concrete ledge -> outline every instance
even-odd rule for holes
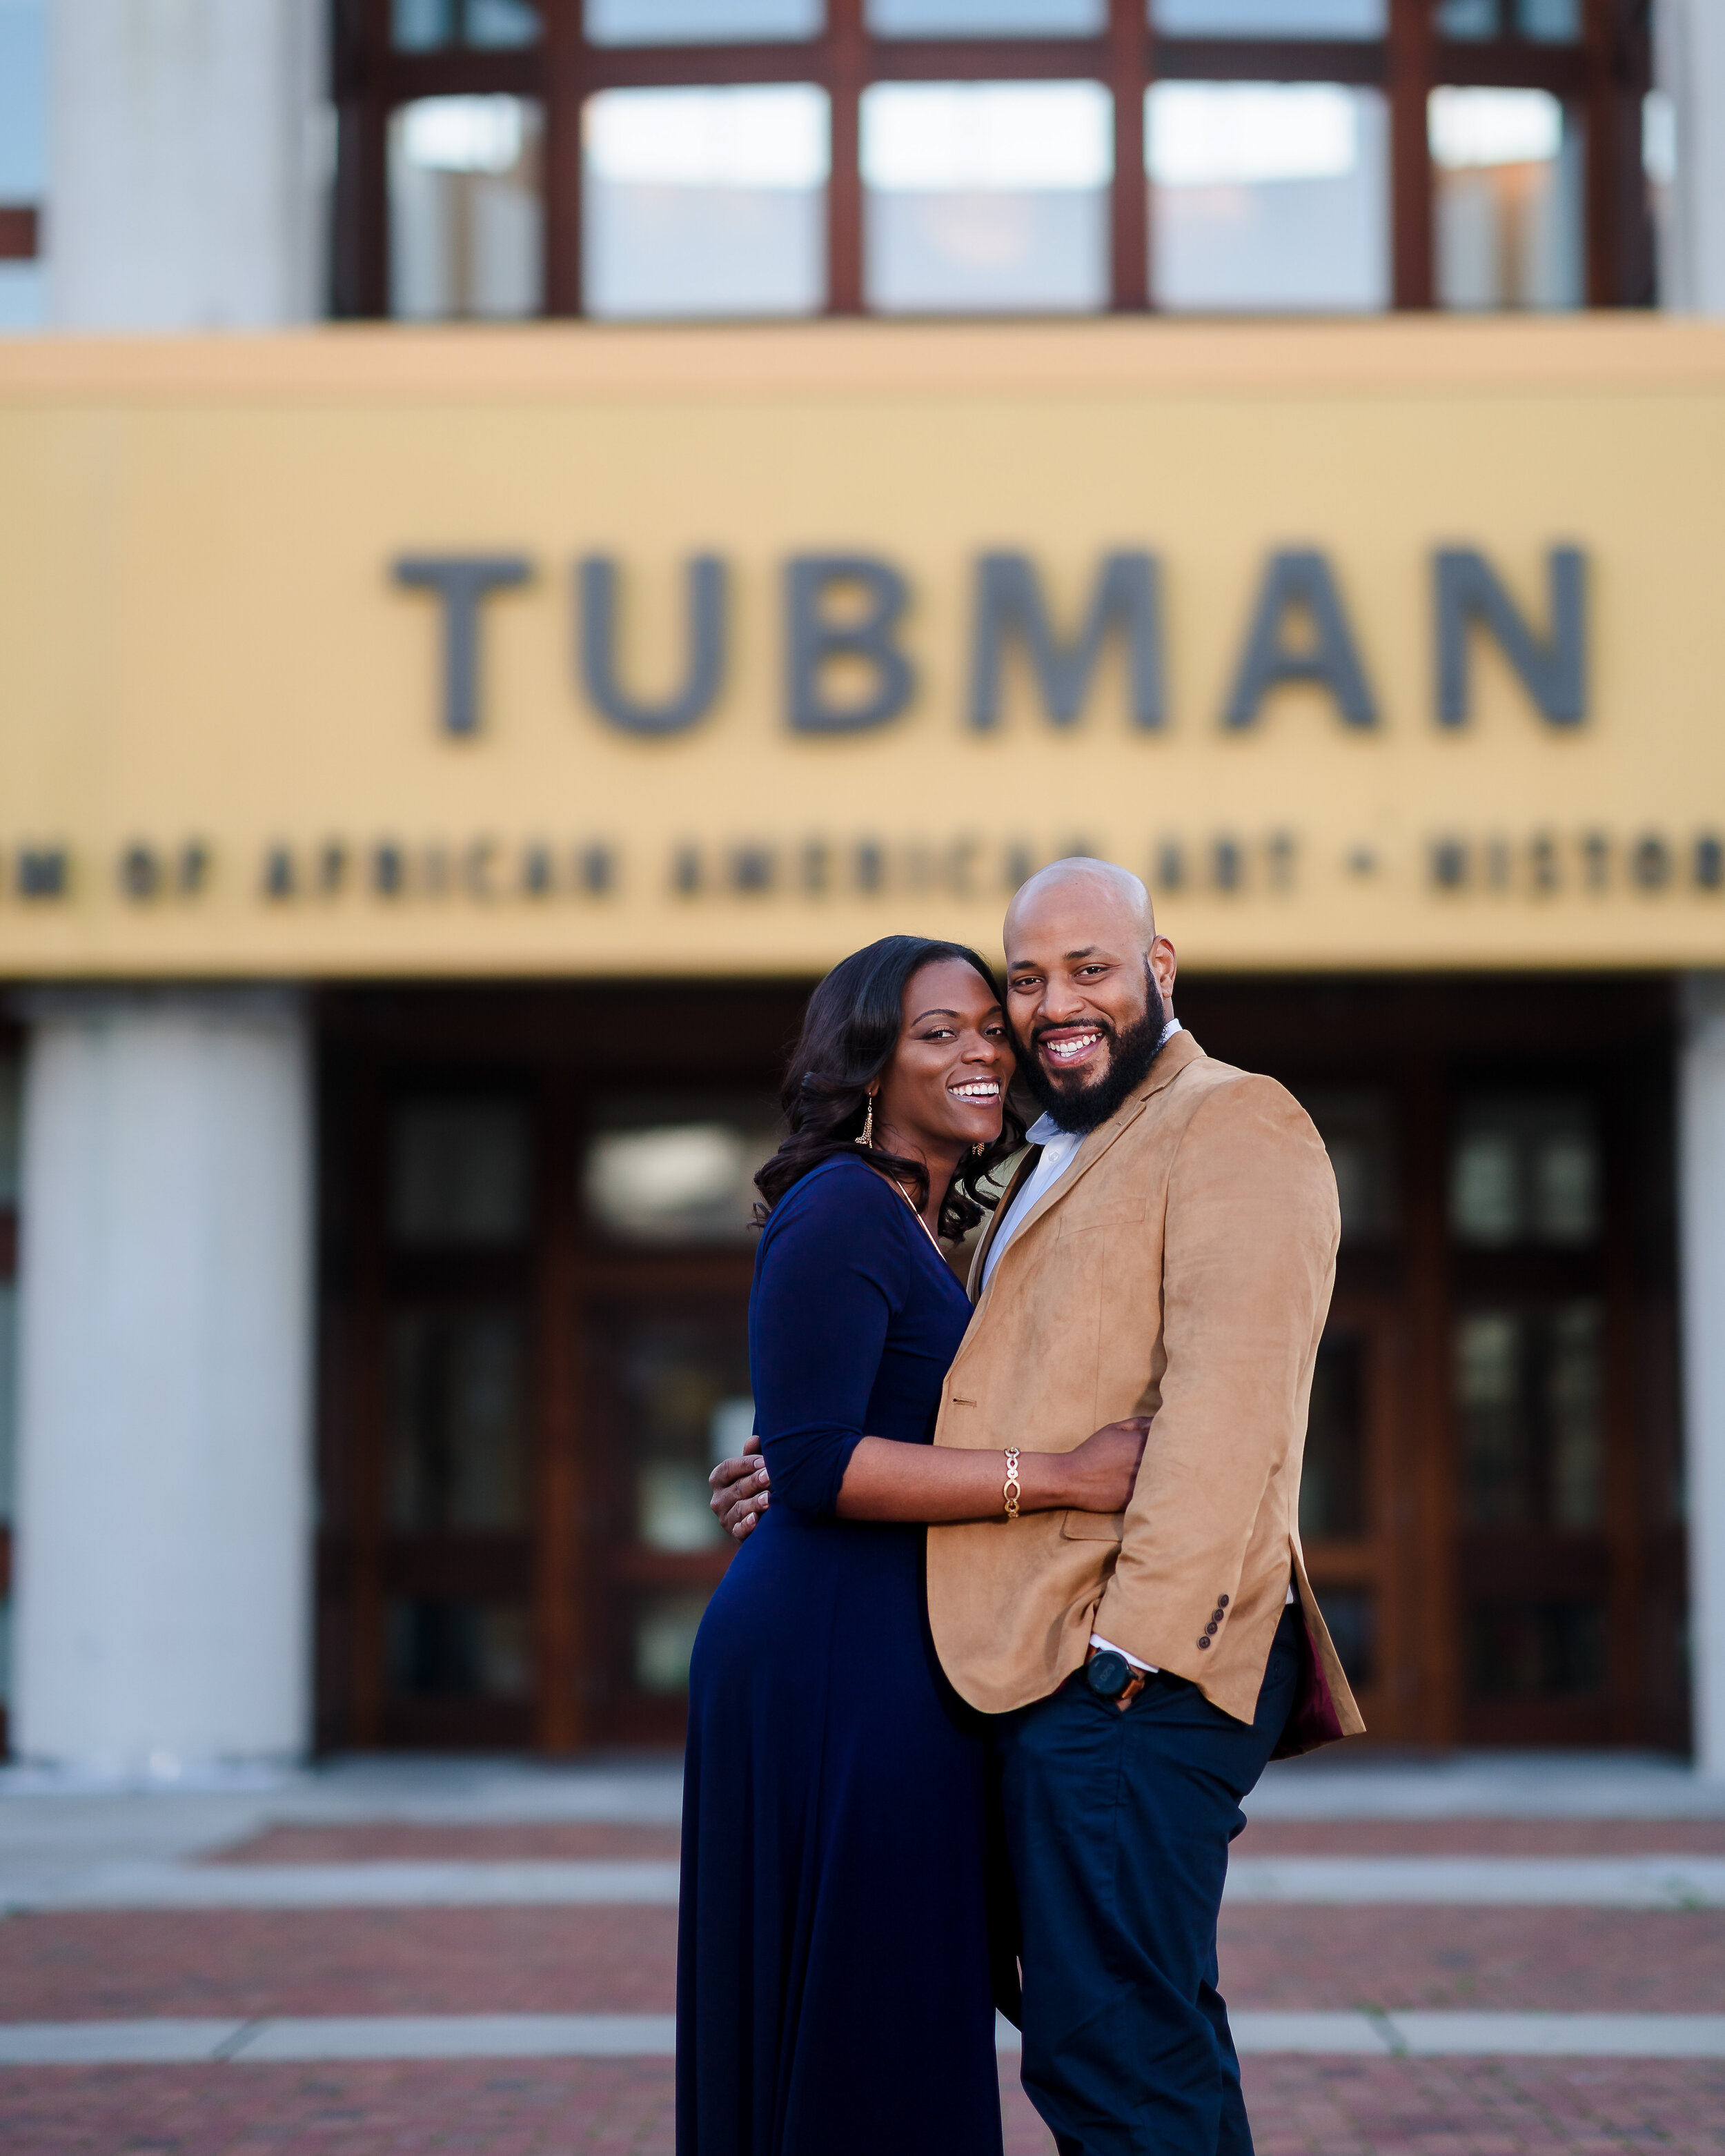
[[[675,2053],[675,2017],[670,2015],[505,2015],[283,2018],[249,2021],[176,2020],[0,2025],[0,2068],[130,2064],[259,2064],[516,2057],[669,2058]],[[1691,2059],[1725,2059],[1725,2015],[1280,2012],[1245,2010],[1230,2016],[1241,2054],[1355,2056],[1516,2056]],[[998,2025],[997,2046],[1005,2055],[1019,2050],[1018,2033],[1003,2022]]]

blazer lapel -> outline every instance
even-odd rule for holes
[[[1038,1201],[1014,1229],[1012,1245],[999,1261],[1004,1267],[1012,1249],[1021,1245],[1026,1235],[1068,1196],[1082,1178],[1090,1173],[1147,1107],[1151,1099],[1173,1081],[1182,1069],[1204,1054],[1192,1035],[1183,1029],[1160,1051],[1143,1086],[1107,1121],[1086,1135],[1070,1167]],[[972,1283],[980,1281],[979,1265],[986,1240],[972,1269]],[[991,1225],[990,1236],[1006,1210],[1004,1204]]]

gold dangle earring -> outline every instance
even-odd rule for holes
[[[858,1146],[866,1148],[871,1147],[873,1142],[873,1116],[874,1094],[870,1092],[865,1095],[865,1117],[862,1132],[855,1142]]]

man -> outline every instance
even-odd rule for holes
[[[947,1381],[936,1443],[1003,1452],[1002,1517],[928,1530],[927,1583],[932,1635],[949,1680],[993,1724],[1007,1840],[1020,1907],[1024,2085],[1065,2156],[1250,2156],[1251,2139],[1216,1968],[1216,1925],[1230,1842],[1266,1760],[1363,1728],[1305,1574],[1296,1528],[1300,1471],[1312,1371],[1333,1281],[1339,1222],[1333,1175],[1310,1119],[1280,1085],[1210,1060],[1172,1015],[1175,957],[1137,878],[1107,864],[1069,860],[1041,872],[1017,893],[1005,920],[1008,1009],[1024,1081],[1042,1108],[1028,1154],[978,1248],[969,1281],[977,1311]],[[1074,1446],[1099,1424],[1137,1414],[1151,1424],[1132,1502],[1121,1518],[1059,1512],[1014,1517],[1007,1496],[1014,1450]],[[764,1471],[751,1460],[719,1470],[715,1507],[741,1533],[767,1497]]]

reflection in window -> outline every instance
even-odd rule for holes
[[[17,1287],[15,1281],[0,1281],[0,1527],[9,1526],[14,1517],[16,1460],[17,1317]]]
[[[1324,1142],[1337,1181],[1343,1243],[1348,1245],[1384,1241],[1395,1235],[1398,1218],[1398,1183],[1394,1101],[1389,1094],[1364,1090],[1303,1089],[1299,1097]]]
[[[1457,1240],[1466,1245],[1504,1247],[1522,1243],[1580,1248],[1597,1241],[1600,1230],[1600,1169],[1596,1123],[1591,1103],[1581,1096],[1476,1096],[1461,1103],[1450,1176],[1450,1224]]]
[[[1436,285],[1439,305],[1455,311],[1565,310],[1580,307],[1584,295],[1584,156],[1581,134],[1557,99],[1542,90],[1440,88],[1430,94],[1427,120],[1436,188]]]
[[[687,1691],[690,1666],[696,1638],[706,1603],[706,1594],[659,1595],[637,1604],[633,1640],[633,1677],[638,1690],[660,1696]]]
[[[1439,37],[1461,41],[1490,40],[1511,33],[1535,43],[1574,44],[1580,40],[1582,0],[1440,0],[1435,22]]]
[[[590,98],[583,110],[585,296],[588,313],[604,317],[798,316],[819,311],[825,294],[824,193],[829,157],[828,103],[824,92],[806,85],[757,87],[611,90]]]
[[[1319,1604],[1349,1686],[1368,1687],[1374,1680],[1376,1656],[1376,1597],[1368,1589],[1324,1587],[1317,1590]]]
[[[1388,306],[1390,288],[1387,108],[1379,93],[1335,85],[1165,81],[1153,85],[1146,95],[1146,161],[1151,180],[1151,261],[1157,304],[1174,311],[1370,311]]]
[[[1604,1609],[1601,1602],[1584,1599],[1500,1600],[1478,1603],[1466,1614],[1466,1657],[1469,1690],[1476,1698],[1522,1699],[1584,1697],[1600,1691],[1605,1676]]]
[[[387,1666],[388,1690],[397,1697],[521,1699],[529,1695],[531,1680],[531,1633],[527,1610],[519,1605],[438,1598],[392,1600],[387,1612]]]
[[[595,45],[708,43],[733,40],[804,40],[819,35],[825,24],[823,0],[585,0],[585,26],[588,37]]]
[[[516,1312],[424,1310],[398,1315],[392,1328],[388,1509],[391,1527],[402,1532],[510,1531],[526,1522],[526,1329]]]
[[[16,1206],[18,1195],[19,1153],[21,1128],[22,1063],[17,1053],[0,1053],[0,1207]]]
[[[752,1176],[777,1147],[777,1134],[763,1118],[753,1124],[726,1120],[654,1123],[599,1132],[588,1149],[584,1173],[585,1198],[590,1216],[608,1232],[629,1241],[660,1244],[739,1242],[747,1240],[756,1194]]]
[[[1387,34],[1387,0],[1149,0],[1153,26],[1165,35],[1184,37],[1229,37],[1378,38]]]
[[[865,0],[865,24],[870,34],[886,37],[1099,36],[1107,28],[1107,0]]]
[[[393,0],[393,40],[398,50],[422,51],[451,46],[480,48],[519,48],[536,43],[542,28],[538,9],[531,0]]]
[[[426,98],[403,105],[392,116],[388,141],[391,311],[398,319],[517,318],[537,314],[542,304],[540,108],[526,100],[498,95]]]
[[[393,1111],[390,1133],[389,1222],[392,1239],[398,1246],[501,1246],[520,1242],[528,1231],[530,1143],[526,1110],[518,1100],[430,1100],[402,1101]]]
[[[869,305],[882,312],[1089,311],[1105,305],[1107,290],[1107,188],[1112,169],[1111,105],[1097,83],[878,84],[863,93],[860,156],[865,192],[865,288]]]
[[[644,1461],[637,1470],[637,1535],[644,1546],[662,1551],[685,1553],[724,1546],[723,1532],[710,1508],[709,1466],[725,1458],[741,1455],[756,1423],[754,1401],[747,1394],[719,1397],[708,1414],[706,1455],[653,1459]]]
[[[754,1424],[754,1408],[748,1392],[747,1325],[741,1312],[641,1320],[627,1327],[616,1347],[616,1378],[622,1419],[621,1446],[633,1480],[635,1539],[649,1548],[678,1553],[724,1546],[723,1532],[708,1507],[710,1468],[719,1459],[738,1452]]]
[[[1358,1334],[1327,1333],[1320,1344],[1314,1368],[1301,1482],[1299,1521],[1301,1535],[1312,1540],[1358,1537],[1367,1531],[1363,1416],[1363,1343]]]
[[[1461,1450],[1464,1517],[1472,1525],[1584,1531],[1598,1527],[1604,1517],[1604,1445],[1602,1410],[1601,1330],[1599,1305],[1589,1300],[1543,1311],[1475,1312],[1459,1320],[1455,1336],[1455,1385]]]

